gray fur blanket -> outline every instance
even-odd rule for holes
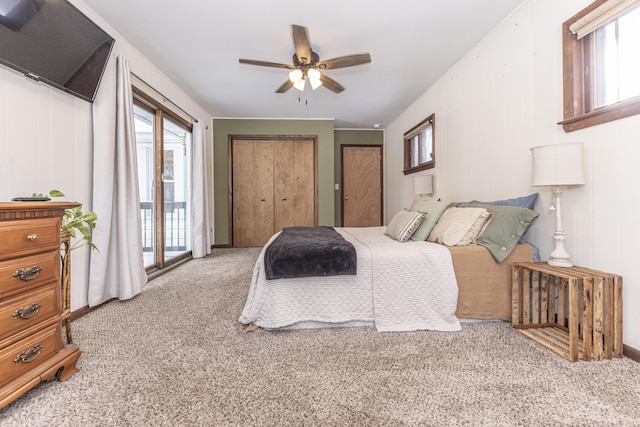
[[[321,226],[319,227],[285,227],[266,249],[265,254],[265,273],[267,279],[272,279],[315,276],[342,275],[355,275],[357,267],[356,251],[352,244],[348,242],[332,227]]]

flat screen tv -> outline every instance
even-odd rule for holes
[[[115,40],[66,0],[0,0],[0,63],[17,70],[34,80],[41,81],[88,101],[93,101],[113,45]]]

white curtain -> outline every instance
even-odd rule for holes
[[[96,306],[112,298],[129,299],[140,293],[147,280],[143,259],[140,224],[139,192],[137,168],[135,134],[133,116],[133,101],[128,60],[118,56],[116,66],[111,59],[93,106],[94,157],[93,166],[93,209],[98,217],[97,225],[93,233],[93,241],[99,250],[91,253],[88,298],[88,306]]]
[[[205,126],[200,118],[193,123],[192,175],[191,209],[192,221],[192,254],[193,258],[201,258],[211,253],[210,223],[209,219],[207,178],[208,174]]]

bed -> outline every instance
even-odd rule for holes
[[[402,331],[425,330],[454,331],[461,329],[459,319],[511,320],[511,263],[533,260],[533,248],[527,244],[517,244],[503,262],[497,263],[487,248],[479,245],[471,245],[450,247],[437,243],[425,241],[396,241],[385,234],[386,227],[367,227],[363,228],[335,228],[343,237],[355,247],[357,256],[357,273],[353,275],[287,278],[266,280],[264,261],[266,248],[279,234],[274,235],[260,253],[255,265],[252,280],[246,302],[239,321],[268,329],[366,325],[373,326],[379,331]]]

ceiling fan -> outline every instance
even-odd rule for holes
[[[239,59],[240,63],[253,65],[289,69],[289,79],[277,89],[275,93],[283,93],[293,87],[299,90],[304,90],[305,81],[308,80],[313,90],[322,85],[335,93],[340,93],[346,89],[335,80],[327,76],[322,71],[371,63],[371,57],[369,53],[351,55],[320,61],[319,55],[311,50],[308,28],[293,24],[292,33],[295,50],[292,65],[264,61],[245,59]]]

